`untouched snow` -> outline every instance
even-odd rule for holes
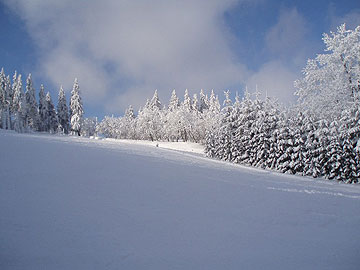
[[[124,140],[126,139],[119,140],[106,138],[104,140],[113,142],[140,145],[149,146],[153,146],[161,148],[175,150],[179,151],[195,153],[203,155],[204,151],[204,146],[195,143],[189,142],[158,142],[154,141],[134,140]]]
[[[360,238],[358,230],[360,223],[360,185],[348,185],[335,182],[279,174],[203,158],[198,152],[188,153],[194,147],[183,145],[180,152],[162,148],[162,143],[157,147],[151,144],[125,141],[98,140],[37,134],[31,135],[0,131],[0,269],[205,269],[360,269]]]

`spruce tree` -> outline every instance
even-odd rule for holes
[[[185,89],[184,98],[184,102],[183,100],[182,106],[185,111],[190,112],[192,107],[191,103],[191,99],[188,92],[188,89]]]
[[[158,95],[157,88],[154,93],[153,97],[150,102],[150,106],[154,108],[155,107],[159,109],[160,111],[161,107],[161,103],[159,98]]]
[[[39,121],[40,119],[39,126],[39,131],[49,131],[47,128],[47,122],[46,124],[47,118],[47,112],[48,108],[47,107],[47,103],[46,96],[44,91],[44,87],[45,86],[41,85],[39,93]]]
[[[53,103],[49,92],[47,92],[46,97],[46,110],[47,108],[46,115],[46,130],[50,132],[50,133],[54,133],[57,131],[58,127],[58,122],[56,113],[55,108]]]
[[[77,134],[79,137],[81,134],[81,127],[83,115],[84,114],[82,101],[81,99],[78,81],[76,77],[74,83],[73,88],[71,92],[70,109],[70,122],[71,130],[73,134]]]
[[[59,129],[61,133],[68,134],[69,132],[69,116],[68,107],[67,105],[65,93],[62,86],[61,85],[58,96],[57,113],[59,124]]]
[[[6,88],[7,88],[6,83],[6,77],[4,71],[4,70],[2,67],[0,74],[0,127],[4,129],[6,126],[6,95],[7,97]]]
[[[177,97],[175,89],[172,92],[168,107],[168,111],[172,111],[170,112],[177,110],[180,105],[178,97]]]
[[[32,74],[29,74],[26,81],[26,86],[25,99],[26,103],[25,116],[25,120],[26,128],[28,128],[34,131],[40,130],[39,129],[39,122],[38,107],[37,102],[35,96],[35,90],[33,86],[31,75]]]
[[[209,108],[209,102],[206,95],[204,93],[203,89],[201,89],[200,92],[199,109],[200,112],[202,113]]]
[[[224,94],[225,95],[224,106],[221,112],[222,114],[220,131],[219,132],[219,149],[216,151],[219,159],[231,161],[232,159],[232,152],[233,134],[234,132],[233,127],[233,123],[231,118],[231,114],[233,109],[232,102],[229,95],[230,95],[229,91],[225,91]]]
[[[17,77],[15,86],[12,105],[12,109],[11,109],[14,115],[14,130],[18,132],[22,132],[24,131],[25,119],[25,96],[23,92],[21,74]]]

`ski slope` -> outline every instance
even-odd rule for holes
[[[172,146],[167,144],[142,143],[127,141],[103,140],[37,134],[17,134],[12,132],[0,131],[0,269],[157,269],[222,269],[360,269],[360,185],[348,185],[336,182],[279,174],[203,158],[197,145]]]

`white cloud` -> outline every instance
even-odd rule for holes
[[[278,20],[276,24],[270,28],[265,37],[265,42],[266,50],[277,57],[284,59],[289,62],[295,65],[299,65],[303,61],[305,53],[305,49],[307,47],[305,43],[306,41],[305,36],[307,32],[307,26],[305,18],[298,12],[296,8],[286,9],[281,10]]]
[[[331,23],[331,29],[332,31],[336,31],[336,28],[341,25],[341,24],[346,23],[346,27],[349,29],[353,29],[358,26],[360,25],[360,11],[359,9],[353,10],[343,16],[339,16],[335,15],[333,9],[330,8],[330,13],[329,15]]]
[[[249,91],[254,92],[256,85],[263,94],[267,93],[268,96],[275,97],[281,102],[286,104],[290,102],[295,101],[294,90],[294,80],[297,79],[297,74],[289,70],[284,64],[279,61],[271,61],[266,63],[261,67],[259,71],[254,74],[249,78],[248,82]]]
[[[281,9],[277,22],[266,33],[265,38],[264,51],[270,60],[261,65],[261,67],[248,78],[247,83],[250,91],[254,91],[257,84],[259,90],[263,93],[276,98],[284,104],[295,101],[294,90],[294,81],[300,76],[299,72],[305,63],[308,53],[310,47],[305,38],[307,31],[307,23],[304,17],[298,12],[296,8],[290,9]]]
[[[235,0],[222,0],[174,1],[156,0],[152,1],[140,0],[74,1],[24,0],[6,1],[8,6],[18,13],[24,20],[31,36],[41,52],[40,71],[55,84],[71,85],[75,76],[79,78],[81,89],[86,100],[93,102],[103,102],[106,109],[121,112],[130,102],[135,105],[142,104],[155,88],[159,89],[160,96],[168,96],[169,89],[176,88],[181,92],[184,88],[197,89],[204,88],[221,90],[229,86],[243,82],[247,76],[247,70],[245,66],[236,62],[228,44],[228,34],[222,21],[222,16],[226,10],[239,1]]]

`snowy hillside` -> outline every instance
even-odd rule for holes
[[[0,269],[193,269],[359,269],[360,186],[293,176],[249,168],[204,158],[193,146],[182,146],[181,151],[166,149],[171,147],[140,144],[129,141],[95,140],[74,137],[20,134],[0,130]]]

